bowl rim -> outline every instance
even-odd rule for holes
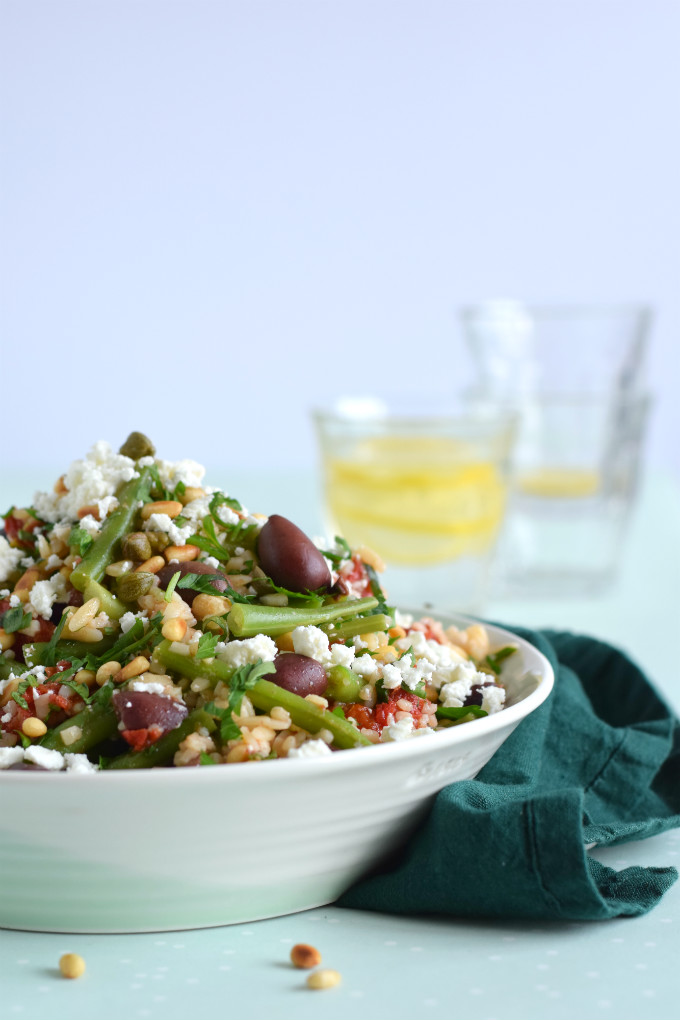
[[[491,635],[517,643],[520,650],[529,650],[538,660],[539,669],[530,667],[525,671],[537,673],[540,677],[535,688],[517,703],[488,716],[472,720],[464,725],[410,739],[348,749],[351,753],[335,753],[316,758],[264,760],[256,763],[258,767],[252,768],[253,762],[231,763],[228,769],[158,767],[149,769],[105,770],[95,773],[69,773],[62,771],[24,771],[0,770],[0,782],[39,782],[48,777],[60,777],[71,783],[92,783],[94,774],[98,776],[97,783],[139,783],[141,772],[153,783],[186,781],[193,782],[257,782],[263,779],[270,783],[276,774],[289,780],[296,771],[309,776],[319,769],[339,771],[360,768],[370,760],[366,754],[379,755],[386,761],[400,757],[422,757],[424,752],[434,749],[436,740],[440,746],[451,750],[509,727],[513,728],[542,704],[553,690],[555,678],[551,663],[533,644],[512,631],[481,619],[454,612],[448,612],[432,608],[425,611],[406,609],[399,611],[439,619],[449,625],[478,623],[488,629]],[[211,777],[201,779],[196,776]]]

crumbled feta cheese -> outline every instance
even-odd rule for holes
[[[0,599],[9,597],[10,595],[10,590],[8,589],[2,589],[4,590],[0,590]]]
[[[64,484],[67,491],[63,493],[36,493],[33,503],[38,516],[42,519],[53,523],[66,520],[77,521],[79,508],[94,504],[106,497],[113,496],[119,485],[137,476],[134,460],[114,452],[108,443],[101,441],[95,444],[83,460],[76,460],[71,464],[64,477]]]
[[[119,506],[119,500],[114,496],[112,495],[96,501],[96,504],[98,508],[99,518],[102,521],[114,510]]]
[[[381,740],[385,742],[396,741],[400,741],[411,737],[414,732],[414,721],[412,715],[405,715],[404,717],[396,721],[390,716],[391,721],[383,729],[381,735]]]
[[[11,673],[7,678],[0,680],[0,695],[1,697],[5,690],[14,680],[19,679]]]
[[[29,555],[23,557],[20,561],[20,565],[25,568],[29,569],[34,566],[35,562],[36,562],[34,558]]]
[[[288,753],[287,758],[311,758],[331,755],[332,753],[328,745],[322,739],[314,739],[306,741],[297,748],[292,748]]]
[[[473,686],[489,683],[489,675],[477,671],[473,663],[469,662],[458,663],[448,671],[448,681],[443,683],[439,692],[439,699],[444,707],[461,707],[469,696]]]
[[[166,514],[161,514],[153,513],[143,525],[143,530],[148,531],[158,531],[166,533],[174,545],[185,545],[188,538],[194,533],[195,529],[194,524],[190,523],[181,527],[175,525],[172,519]]]
[[[45,748],[39,745],[31,745],[25,749],[23,760],[53,771],[60,770],[64,767],[64,759],[62,754],[58,751]]]
[[[0,581],[5,581],[8,577],[19,565],[24,554],[22,550],[12,548],[7,540],[4,536],[0,536]]]
[[[129,689],[133,691],[138,691],[158,694],[163,695],[167,695],[166,688],[162,683],[154,682],[147,682],[136,680],[130,684]]]
[[[383,668],[383,685],[388,689],[396,689],[403,684],[413,691],[421,681],[429,680],[435,666],[426,659],[421,659],[413,666],[411,653],[407,653],[399,660],[392,664],[386,664]]]
[[[90,762],[85,754],[67,752],[63,755],[66,765],[66,771],[81,774],[91,774],[99,771],[99,767]]]
[[[48,559],[46,563],[46,570],[50,570],[61,566],[63,562],[59,556],[55,554],[51,554]]]
[[[137,619],[141,619],[144,620],[145,624],[147,619],[144,612],[142,611],[135,613],[128,611],[120,618],[119,622],[123,634],[127,634],[128,632],[133,626]]]
[[[216,508],[216,515],[223,524],[230,525],[237,524],[241,519],[236,512],[225,504],[222,504]]]
[[[331,660],[328,637],[324,632],[314,625],[298,626],[292,631],[292,640],[295,653],[308,656],[325,665],[330,664]]]
[[[21,605],[21,599],[15,594],[11,594],[9,600],[10,608],[15,608]]]
[[[14,747],[0,747],[0,769],[7,769],[12,765],[22,761],[24,757],[24,749],[21,745]]]
[[[366,679],[370,679],[377,678],[379,674],[379,667],[377,662],[368,654],[364,654],[355,658],[351,665],[352,671],[360,675]]]
[[[155,459],[152,455],[148,455],[141,458],[137,462],[140,467],[151,467],[155,463]]]
[[[410,614],[403,613],[396,609],[394,616],[395,626],[400,626],[407,629],[413,624],[414,617]]]
[[[278,653],[278,649],[273,639],[265,635],[259,634],[251,638],[218,643],[216,650],[216,657],[234,667],[238,668],[246,664],[254,663],[259,660],[272,662]]]
[[[337,643],[330,646],[330,659],[332,665],[341,665],[350,668],[355,657],[355,650],[353,646],[348,646]]]
[[[481,708],[491,714],[498,712],[503,708],[505,701],[505,689],[494,685],[490,685],[483,688],[482,693],[482,701]]]
[[[190,459],[185,459],[175,462],[157,460],[156,462],[161,480],[167,488],[172,489],[180,482],[189,487],[200,487],[205,473],[205,467]]]
[[[202,521],[210,512],[210,506],[211,496],[205,496],[193,500],[185,505],[182,511],[182,515],[195,523]]]
[[[207,556],[201,561],[214,569],[220,568],[220,561],[216,558],[211,556]]]
[[[96,538],[101,528],[100,522],[91,514],[86,514],[80,521],[80,527],[92,538]]]
[[[44,620],[49,620],[51,616],[53,603],[65,595],[66,589],[66,583],[62,575],[57,573],[49,579],[35,582],[32,587],[29,594],[29,606],[37,616],[41,616]]]

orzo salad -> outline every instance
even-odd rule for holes
[[[142,433],[132,433],[117,453],[105,442],[97,442],[83,460],[75,460],[50,493],[38,492],[31,507],[13,507],[5,514],[0,547],[0,769],[85,772],[163,766],[184,767],[325,756],[340,750],[424,736],[502,710],[506,696],[499,672],[515,647],[492,648],[481,624],[462,630],[400,613],[388,605],[378,577],[383,565],[368,547],[350,548],[342,538],[313,541],[284,516],[251,513],[229,493],[203,484],[204,469],[192,460],[164,461]]]

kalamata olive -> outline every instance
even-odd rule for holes
[[[184,575],[189,573],[215,575],[211,583],[217,595],[227,589],[227,581],[225,576],[214,568],[207,564],[195,561],[186,561],[182,562],[171,562],[160,569],[156,575],[159,580],[160,588],[166,589],[175,573],[179,572]],[[179,588],[174,589],[188,605],[192,605],[195,597],[200,593],[196,590],[191,588]]]
[[[152,692],[127,690],[128,691],[115,691],[112,696],[112,703],[117,717],[127,730],[145,729],[154,726],[160,727],[164,732],[176,728],[186,717],[188,713],[187,707],[166,696]]]
[[[330,586],[331,581],[330,571],[322,554],[304,532],[285,517],[273,514],[264,525],[259,535],[257,551],[261,568],[276,584],[296,592],[313,591]]]
[[[302,697],[310,694],[323,695],[327,686],[327,678],[326,673],[322,665],[314,659],[306,655],[294,653],[283,653],[276,656],[274,661],[275,673],[267,675],[266,679],[289,691]]]
[[[69,606],[78,607],[83,604],[83,596],[81,592],[74,588],[68,592],[67,601],[57,602],[53,603],[51,613],[50,622],[57,625],[61,619],[64,610]]]

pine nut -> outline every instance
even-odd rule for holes
[[[99,509],[96,504],[92,504],[81,507],[77,512],[79,518],[82,519],[86,516],[93,516],[95,519],[99,520]]]
[[[124,559],[115,562],[106,567],[106,573],[108,576],[117,577],[132,570],[134,566],[134,562],[128,559]]]
[[[135,568],[135,572],[143,572],[155,574],[165,565],[165,561],[163,557],[159,555],[156,555],[151,557],[151,558],[140,564]]]
[[[86,626],[79,629],[74,636],[77,637],[77,640],[85,643],[99,643],[103,638],[103,632],[96,627]]]
[[[100,666],[95,675],[95,679],[98,686],[103,686],[107,681],[120,672],[122,668],[120,663],[118,661],[112,660]]]
[[[99,598],[95,597],[88,600],[81,606],[76,611],[68,620],[67,627],[70,632],[74,634],[91,623],[99,611],[100,607],[100,602]]]
[[[206,494],[204,488],[193,486],[187,486],[181,497],[182,503],[185,505],[197,499],[204,497]]]
[[[320,952],[314,947],[308,944],[297,944],[292,947],[290,954],[291,961],[296,968],[309,969],[318,966],[321,962],[322,958]]]
[[[204,594],[199,594],[195,598],[192,604],[192,613],[199,621],[208,616],[216,615],[220,616],[228,612],[231,607],[231,602],[226,598]]]
[[[128,665],[121,669],[119,673],[114,678],[115,682],[124,682],[140,675],[149,669],[150,663],[146,657],[142,656],[136,656]]]
[[[12,647],[15,641],[15,634],[13,633],[8,634],[4,630],[0,628],[0,650],[4,652]]]
[[[51,553],[50,546],[44,535],[40,534],[37,539],[37,543],[39,554],[42,559],[48,559]]]
[[[179,562],[185,562],[194,560],[198,557],[200,550],[197,546],[191,544],[187,544],[183,546],[170,545],[164,550],[164,554],[166,561],[176,560]]]
[[[157,502],[146,503],[141,510],[141,516],[143,520],[147,520],[154,514],[164,514],[171,518],[177,517],[181,512],[183,508],[182,503],[175,501],[155,501]]]
[[[62,495],[69,491],[65,484],[65,477],[63,474],[57,481],[54,486],[54,492],[59,495]]]
[[[28,717],[23,722],[21,728],[24,734],[30,738],[35,738],[42,737],[47,731],[47,727],[43,721],[34,717]]]
[[[338,971],[330,969],[321,969],[310,974],[306,981],[307,986],[311,989],[319,990],[331,988],[337,986],[341,981],[341,976]]]
[[[185,635],[187,630],[187,624],[186,620],[179,617],[174,617],[164,622],[161,631],[163,637],[169,641],[181,641]]]
[[[70,979],[76,979],[80,977],[85,973],[86,967],[85,960],[78,954],[72,953],[68,953],[61,956],[59,963],[59,969],[64,977]]]
[[[94,671],[86,669],[81,669],[75,674],[74,679],[77,683],[81,683],[90,687],[94,685],[96,680],[96,675]]]
[[[25,591],[28,593],[40,576],[39,571],[33,568],[29,568],[16,583],[14,590],[14,594],[17,594],[21,599],[21,592]]]

